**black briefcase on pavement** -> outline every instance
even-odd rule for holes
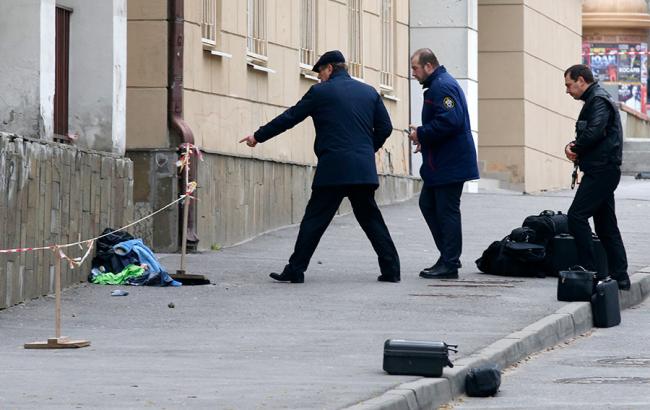
[[[591,299],[592,314],[595,327],[606,328],[615,326],[621,323],[618,285],[616,281],[608,278],[598,282],[596,286],[596,291]]]
[[[564,233],[553,237],[547,246],[547,256],[546,265],[548,270],[547,274],[550,276],[557,276],[559,271],[566,270],[570,267],[579,264],[574,237],[569,234]],[[593,239],[594,243],[594,249],[596,268],[600,278],[608,275],[608,265],[606,253],[600,240],[594,235]]]
[[[557,295],[557,300],[570,302],[577,301],[590,301],[595,289],[594,288],[595,272],[586,270],[580,266],[574,266],[566,270],[560,271],[558,276]]]
[[[457,352],[457,345],[449,345],[443,342],[431,341],[418,341],[389,339],[384,342],[383,370],[392,375],[413,375],[429,377],[440,377],[443,372],[443,367],[454,367],[449,358],[449,351]]]

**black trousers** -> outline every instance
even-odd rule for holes
[[[438,186],[423,186],[419,200],[419,207],[431,232],[436,246],[440,253],[440,260],[445,266],[455,268],[460,267],[460,257],[462,249],[462,232],[460,206],[460,200],[464,182],[460,182]]]
[[[614,278],[627,278],[627,260],[626,253],[615,215],[615,207],[614,192],[620,180],[621,173],[619,168],[595,172],[585,173],[582,178],[574,199],[568,212],[568,225],[570,233],[575,237],[578,259],[583,267],[590,270],[595,270],[595,259],[591,228],[587,219],[593,217],[595,230],[607,254],[609,272],[599,272],[600,277],[608,274]]]
[[[294,250],[284,271],[289,272],[303,273],[307,268],[311,258],[323,234],[333,218],[342,201],[346,196],[350,200],[355,217],[370,241],[377,255],[381,274],[392,277],[400,277],[400,263],[398,254],[386,225],[374,198],[376,187],[372,185],[348,185],[344,186],[322,187],[314,187],[306,208],[300,227]]]

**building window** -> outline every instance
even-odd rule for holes
[[[69,93],[69,63],[70,41],[70,19],[72,10],[62,7],[56,7],[55,22],[55,86],[53,122],[55,138],[54,139],[61,142],[68,141]]]
[[[394,66],[394,15],[393,0],[382,0],[381,18],[382,30],[381,44],[382,52],[382,57],[380,79],[380,87],[389,90],[393,90],[394,84],[394,74],[393,70]]]
[[[247,54],[255,60],[267,61],[267,47],[266,24],[266,0],[247,0],[247,13],[248,23],[247,46]]]
[[[217,10],[218,0],[203,0],[203,11],[201,24],[202,34],[202,42],[207,45],[212,47],[216,46],[217,34]]]
[[[306,68],[311,69],[315,63],[316,43],[317,32],[316,23],[316,14],[317,0],[301,0],[301,33],[300,56],[300,65]]]
[[[362,19],[362,14],[363,10],[362,5],[362,0],[348,0],[349,28],[349,60],[348,64],[350,73],[353,77],[359,78],[363,78],[363,64]]]

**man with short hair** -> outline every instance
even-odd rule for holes
[[[345,196],[350,200],[355,217],[366,234],[378,256],[380,271],[379,282],[400,282],[400,264],[397,251],[373,195],[379,184],[375,160],[375,154],[392,132],[392,123],[380,96],[374,88],[351,78],[348,73],[343,54],[337,50],[324,53],[313,67],[321,82],[312,86],[297,104],[240,141],[251,147],[268,140],[301,122],[308,116],[312,117],[316,133],[314,148],[318,161],[312,187],[312,193],[306,208],[293,253],[281,274],[271,273],[271,279],[303,284],[305,271],[321,238]]]
[[[434,53],[428,47],[416,51],[411,58],[412,75],[421,83],[424,89],[424,99],[422,111],[422,125],[418,127],[411,125],[409,138],[422,154],[422,165],[420,169],[423,185],[419,201],[419,206],[429,228],[440,255],[436,263],[420,272],[421,277],[431,279],[456,279],[461,265],[462,238],[460,200],[465,181],[479,179],[476,150],[472,136],[467,105],[463,91],[457,82],[438,61]]]
[[[614,194],[621,177],[623,134],[618,107],[610,95],[594,79],[592,71],[585,65],[580,64],[569,67],[564,73],[566,92],[575,99],[585,101],[575,127],[576,139],[565,146],[566,157],[578,165],[583,174],[579,187],[568,212],[568,224],[570,233],[574,236],[580,265],[589,270],[595,270],[595,258],[592,234],[588,219],[593,217],[595,230],[606,252],[609,272],[597,272],[600,279],[609,275],[617,281],[620,290],[630,290],[626,252],[617,223]]]

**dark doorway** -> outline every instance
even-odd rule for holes
[[[55,84],[54,107],[54,132],[56,140],[64,141],[68,141],[68,123],[69,103],[68,99],[69,81],[69,62],[70,28],[70,17],[72,10],[61,7],[56,7],[55,40]]]

